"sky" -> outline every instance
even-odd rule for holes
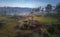
[[[0,0],[0,7],[6,7],[4,6],[11,7],[26,7],[33,8],[40,7],[40,6],[44,7],[48,4],[56,5],[56,4],[60,2],[60,0]]]

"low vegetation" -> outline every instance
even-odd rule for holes
[[[3,23],[0,22],[0,26],[1,24],[0,28],[2,27],[4,29],[0,29],[0,33],[0,37],[40,37],[38,36],[44,37],[44,36],[48,37],[52,37],[56,36],[54,37],[60,36],[56,34],[58,34],[57,30],[58,32],[60,29],[59,30],[60,26],[59,28],[60,24],[59,26],[57,25],[58,26],[53,26],[53,24],[51,23],[55,23],[58,22],[58,19],[53,18],[49,17],[40,17],[42,16],[38,17],[34,16],[33,20],[34,18],[33,23],[32,25],[31,21],[32,23],[31,19],[28,19],[32,17],[27,17],[27,18],[23,20],[24,19],[20,19],[19,21],[22,21],[20,22],[17,21],[19,20],[14,18],[9,18],[5,16],[0,16],[0,21],[2,21]],[[52,25],[48,25],[51,24],[52,24]],[[54,27],[49,27],[52,26]],[[47,27],[46,28],[46,26],[47,26]],[[23,29],[22,30],[22,28],[23,28]],[[25,30],[25,28],[26,28],[26,29]]]

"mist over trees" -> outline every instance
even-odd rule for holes
[[[58,17],[60,16],[60,4],[59,2],[56,6],[55,11],[56,9]]]
[[[52,5],[50,4],[49,3],[46,7],[46,12],[49,12],[47,13],[51,12],[52,8]]]
[[[53,16],[53,17],[58,17],[59,18],[60,15],[60,3],[56,4],[56,6],[53,6],[52,4],[47,4],[45,8],[42,8],[41,6],[37,8],[29,9],[29,8],[19,8],[20,7],[12,8],[12,7],[7,7],[5,8],[4,6],[3,8],[0,8],[0,10],[1,12],[0,12],[0,15],[7,15],[11,13],[13,14],[14,13],[15,14],[15,13],[19,15],[19,13],[22,13],[23,12],[22,10],[27,11],[28,14],[30,12],[31,13],[31,10],[32,10],[33,13],[38,13],[39,14],[40,13],[42,16],[44,13],[46,16],[51,16],[51,17]],[[53,9],[53,7],[55,8]],[[1,9],[3,10],[1,11]],[[40,12],[38,13],[38,12]],[[4,9],[5,9],[5,10]],[[45,9],[45,10],[44,10]],[[53,10],[54,10],[54,11]],[[25,12],[24,12],[25,13]],[[46,14],[45,14],[46,13]],[[53,14],[52,13],[53,13]]]
[[[52,5],[51,4],[47,4],[47,6],[45,7],[47,14],[47,16],[49,16],[52,9]]]

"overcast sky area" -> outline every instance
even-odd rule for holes
[[[4,6],[11,7],[24,7],[35,8],[40,6],[44,7],[48,4],[56,5],[56,4],[60,2],[60,0],[0,0],[0,7],[6,7]]]

